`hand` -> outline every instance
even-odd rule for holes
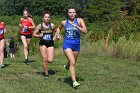
[[[53,41],[57,41],[61,39],[62,39],[60,35],[55,36],[53,37]]]
[[[25,26],[23,27],[28,29],[28,26]]]
[[[28,26],[24,25],[22,25],[22,28],[27,28],[28,30]]]
[[[60,34],[59,33],[56,37],[57,40],[61,40],[62,39]]]
[[[77,25],[75,23],[71,22],[70,23],[73,27],[77,27]]]
[[[43,36],[43,33],[42,33],[38,36],[41,37]]]

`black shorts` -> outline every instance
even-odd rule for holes
[[[20,36],[25,36],[27,38],[25,39],[32,38],[32,34],[24,35],[25,34],[20,34]]]
[[[54,47],[54,41],[51,41],[47,42],[43,40],[40,40],[39,45],[40,46],[44,45],[48,48],[49,47]]]

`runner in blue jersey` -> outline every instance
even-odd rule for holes
[[[70,70],[71,77],[73,81],[73,87],[75,88],[79,86],[80,84],[76,81],[75,66],[76,62],[80,49],[80,32],[87,33],[87,30],[83,19],[81,18],[77,18],[76,15],[77,15],[76,13],[76,9],[73,7],[69,7],[67,12],[68,14],[68,19],[63,21],[62,21],[57,30],[58,35],[59,37],[59,34],[60,30],[64,27],[65,34],[63,44],[63,50],[68,60],[68,62],[66,66],[64,67],[68,70],[69,68]]]
[[[52,63],[54,60],[54,42],[56,35],[55,33],[53,37],[53,32],[57,31],[56,30],[56,28],[54,24],[50,22],[50,13],[49,11],[45,11],[43,14],[43,22],[37,26],[33,34],[34,37],[36,37],[40,38],[39,47],[42,58],[42,60],[43,70],[44,70],[42,74],[46,77],[44,78],[48,78],[49,77],[48,70],[48,63]]]

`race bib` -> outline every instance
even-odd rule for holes
[[[52,40],[52,34],[46,34],[44,35],[43,36],[43,40]]]
[[[26,28],[22,28],[22,32],[28,32],[28,29]]]
[[[72,38],[77,36],[76,32],[72,30],[73,31],[67,31],[67,37],[71,37]]]
[[[4,30],[0,30],[0,35],[4,34]]]

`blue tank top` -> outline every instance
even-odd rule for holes
[[[65,39],[72,40],[76,39],[80,39],[80,30],[70,24],[68,20],[66,20],[65,27],[64,26],[65,34]],[[73,23],[77,25],[78,27],[78,22],[76,17],[73,21]]]

